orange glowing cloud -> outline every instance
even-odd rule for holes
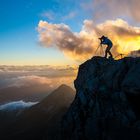
[[[55,47],[62,51],[65,55],[73,59],[80,61],[82,61],[89,58],[93,56],[93,55],[99,55],[100,53],[99,51],[95,54],[95,49],[99,46],[100,42],[98,38],[103,35],[108,36],[113,42],[113,46],[112,51],[114,56],[118,54],[118,53],[122,53],[126,54],[126,55],[132,51],[140,49],[140,28],[129,25],[127,22],[121,19],[117,19],[115,20],[108,20],[100,24],[96,24],[91,20],[85,20],[83,24],[83,26],[80,32],[72,32],[72,31],[69,26],[68,26],[64,24],[54,24],[46,22],[41,20],[38,25],[39,39],[40,43],[45,47]]]

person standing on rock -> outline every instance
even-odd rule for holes
[[[103,36],[100,38],[99,38],[101,42],[100,44],[102,47],[102,43],[103,45],[107,45],[107,47],[105,51],[105,58],[107,58],[107,54],[111,55],[110,56],[109,58],[113,58],[112,53],[111,54],[110,49],[111,49],[113,45],[112,41],[107,37]]]

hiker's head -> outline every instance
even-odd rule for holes
[[[106,38],[104,35],[100,38],[99,39],[101,40]]]

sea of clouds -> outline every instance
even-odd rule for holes
[[[48,65],[44,66],[7,66],[4,65],[0,66],[0,89],[10,87],[16,87],[29,86],[33,86],[45,84],[47,86],[51,88],[55,88],[58,86],[62,84],[65,84],[72,85],[74,78],[75,77],[77,68],[69,66],[55,66],[53,67]]]

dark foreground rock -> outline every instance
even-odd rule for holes
[[[94,57],[84,63],[85,64],[80,65],[78,75],[75,81],[76,95],[75,99],[67,112],[64,116],[62,122],[62,139],[69,140],[140,140],[140,58],[130,58],[130,57],[119,60],[110,60],[100,57]]]

